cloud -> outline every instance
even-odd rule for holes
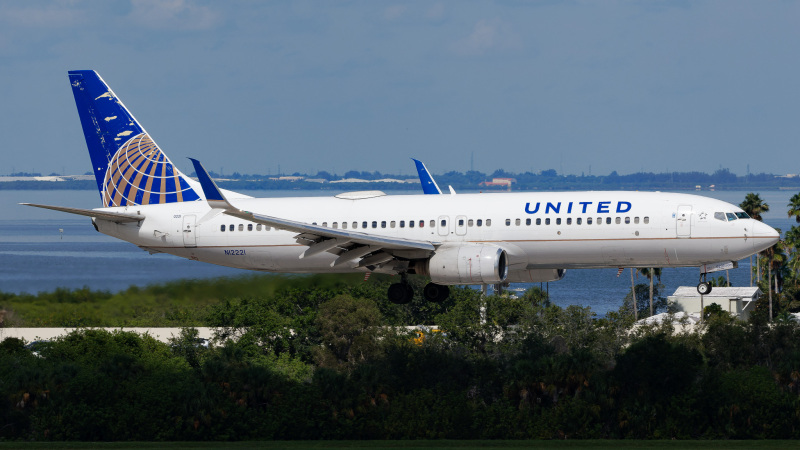
[[[482,55],[490,51],[516,49],[521,47],[521,40],[509,24],[497,18],[489,20],[483,19],[478,21],[474,26],[471,34],[467,37],[455,43],[454,48],[457,54],[468,55]]]
[[[441,20],[444,16],[445,12],[445,8],[443,3],[436,3],[429,8],[425,13],[425,18],[429,20],[436,21]]]
[[[393,5],[388,7],[384,11],[384,18],[388,20],[396,20],[401,18],[405,14],[406,10],[406,5]]]
[[[0,8],[0,17],[4,21],[14,25],[30,27],[67,27],[81,22],[83,18],[83,11],[73,7],[72,2],[57,1],[47,5],[40,5],[31,6],[27,3],[22,7],[6,5]]]
[[[192,30],[205,30],[214,28],[219,21],[219,15],[209,7],[200,5],[196,1],[186,0],[132,0],[132,10],[130,16],[139,23],[150,28],[161,29]]]

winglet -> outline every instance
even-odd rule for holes
[[[198,160],[191,158],[189,158],[194,165],[195,171],[207,201],[212,208],[227,209],[236,209],[228,201],[217,186],[208,173]]]
[[[419,176],[422,186],[424,194],[442,194],[441,190],[438,186],[435,181],[432,177],[423,163],[417,159],[411,158],[415,163]]]

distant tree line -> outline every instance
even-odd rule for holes
[[[453,171],[434,175],[438,185],[444,189],[449,185],[462,190],[506,190],[506,186],[478,186],[483,182],[498,178],[513,178],[517,181],[512,186],[512,190],[593,190],[603,189],[612,190],[635,189],[694,190],[698,185],[707,190],[713,185],[716,190],[742,190],[792,188],[800,186],[800,177],[782,177],[766,173],[743,175],[735,175],[727,169],[720,169],[711,174],[700,172],[667,172],[663,173],[643,172],[621,175],[614,171],[607,175],[559,175],[553,168],[539,172],[527,172],[515,173],[499,170],[489,173],[474,171],[461,172]],[[249,190],[296,190],[303,189],[358,190],[363,188],[386,190],[420,190],[419,183],[380,182],[367,184],[357,182],[331,184],[303,180],[293,181],[276,179],[279,175],[250,174],[235,172],[223,175],[210,171],[212,177],[225,179],[219,182],[220,186],[230,189]],[[325,171],[309,174],[296,172],[291,175],[313,179],[331,181],[352,178],[367,180],[378,180],[387,178],[404,180],[417,178],[416,173],[402,175],[350,170],[342,176]],[[70,180],[56,183],[45,181],[21,181],[0,183],[0,190],[43,189],[97,189],[93,181],[76,181]],[[196,176],[193,171],[189,176]]]

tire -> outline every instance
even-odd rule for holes
[[[432,283],[428,283],[425,287],[423,291],[423,295],[427,301],[437,303],[446,300],[449,296],[450,291],[449,287]]]
[[[710,283],[706,282],[698,283],[697,290],[700,295],[707,295],[712,291],[712,287]]]
[[[410,285],[402,283],[393,283],[389,288],[387,294],[389,301],[395,304],[407,304],[412,300],[413,296],[413,289]]]

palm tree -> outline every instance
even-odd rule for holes
[[[798,279],[798,272],[800,272],[800,227],[794,225],[786,234],[783,241],[789,257],[788,263],[788,267],[790,270],[789,275],[795,285],[797,285]]]
[[[763,201],[757,193],[748,193],[745,198],[745,199],[739,206],[752,218],[756,220],[762,221],[762,213],[765,213],[769,211],[769,205]],[[761,280],[760,265],[759,258],[757,256],[757,279]],[[752,255],[750,260],[752,268]],[[751,286],[752,284],[752,274],[751,276]]]
[[[789,207],[788,214],[788,218],[795,217],[797,223],[800,223],[800,193],[791,196],[790,202],[787,206]]]
[[[654,316],[654,307],[653,302],[654,292],[653,277],[657,278],[660,284],[662,268],[640,268],[638,271],[649,279],[649,290],[650,312],[650,316]]]

